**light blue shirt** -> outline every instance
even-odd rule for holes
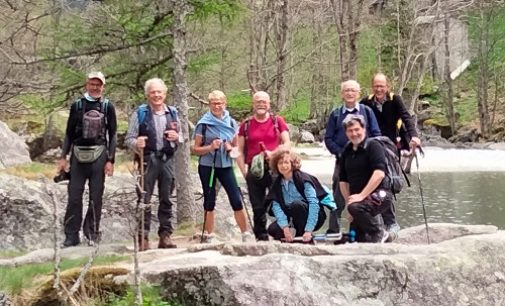
[[[308,216],[305,231],[310,232],[314,231],[314,229],[317,223],[320,207],[316,192],[313,186],[307,182],[304,183],[304,189],[305,199],[298,191],[292,179],[288,180],[281,179],[281,188],[284,201],[288,209],[292,203],[296,201],[305,201],[306,198],[308,202]],[[272,210],[276,218],[278,225],[283,228],[289,225],[287,217],[281,207],[280,203],[273,201],[272,204]]]
[[[224,145],[221,145],[217,151],[217,155],[215,161],[215,168],[223,168],[232,167],[232,160],[228,153],[224,149]],[[205,136],[205,142],[202,146],[209,145],[214,139],[219,138],[223,140],[225,136],[221,133],[221,129],[219,126],[211,125],[207,125]],[[214,156],[216,152],[213,151],[199,157],[199,165],[212,167],[214,163]],[[199,124],[196,128],[194,134],[199,135],[203,137],[202,133],[203,125]],[[233,118],[233,127],[237,126]],[[230,142],[234,139],[226,139],[226,141]]]

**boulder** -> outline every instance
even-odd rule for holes
[[[314,143],[315,141],[315,139],[314,135],[310,132],[305,130],[301,130],[300,135],[299,143]]]
[[[289,130],[290,138],[291,142],[297,143],[300,139],[300,129],[296,126],[292,124],[288,123],[287,124]]]
[[[25,142],[22,137],[11,131],[5,123],[0,121],[0,142],[2,145],[2,150],[0,150],[0,170],[8,167],[31,162],[30,155],[27,144]]]
[[[505,272],[503,265],[505,258],[505,231],[496,231],[496,228],[481,226],[447,225],[433,225],[432,231],[439,234],[432,244],[416,244],[416,236],[421,236],[424,226],[401,231],[400,236],[412,245],[396,243],[381,244],[311,245],[270,243],[205,245],[189,248],[187,253],[159,253],[157,258],[141,264],[142,277],[146,281],[159,285],[163,296],[193,305],[391,305],[503,305],[505,301]]]

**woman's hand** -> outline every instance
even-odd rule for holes
[[[311,241],[312,239],[312,232],[305,232],[302,237],[303,242],[305,242],[306,243]]]
[[[289,227],[284,227],[283,229],[285,241],[288,242],[292,242],[294,237],[293,237]]]

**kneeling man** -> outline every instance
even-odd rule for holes
[[[393,196],[389,187],[389,180],[386,176],[386,162],[384,149],[380,143],[373,139],[367,139],[365,118],[361,115],[349,115],[344,119],[343,124],[346,135],[350,141],[345,147],[340,160],[340,188],[346,203],[346,207],[353,220],[351,226],[357,231],[357,240],[365,242],[385,242],[388,237],[388,233],[380,224],[376,216],[387,210],[391,205]]]

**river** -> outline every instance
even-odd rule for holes
[[[419,173],[414,161],[412,168],[412,173],[409,177],[412,186],[403,190],[397,197],[396,205],[398,220],[402,227],[408,227],[424,223],[422,208],[423,201],[426,208],[428,222],[445,222],[471,224],[491,224],[505,230],[505,151],[493,150],[460,150],[456,149],[444,150],[436,148],[425,148],[425,157],[419,159]],[[327,150],[320,148],[296,148],[295,150],[303,155],[302,169],[319,177],[321,181],[330,186],[334,160]],[[421,197],[419,179],[420,178],[423,197]]]

